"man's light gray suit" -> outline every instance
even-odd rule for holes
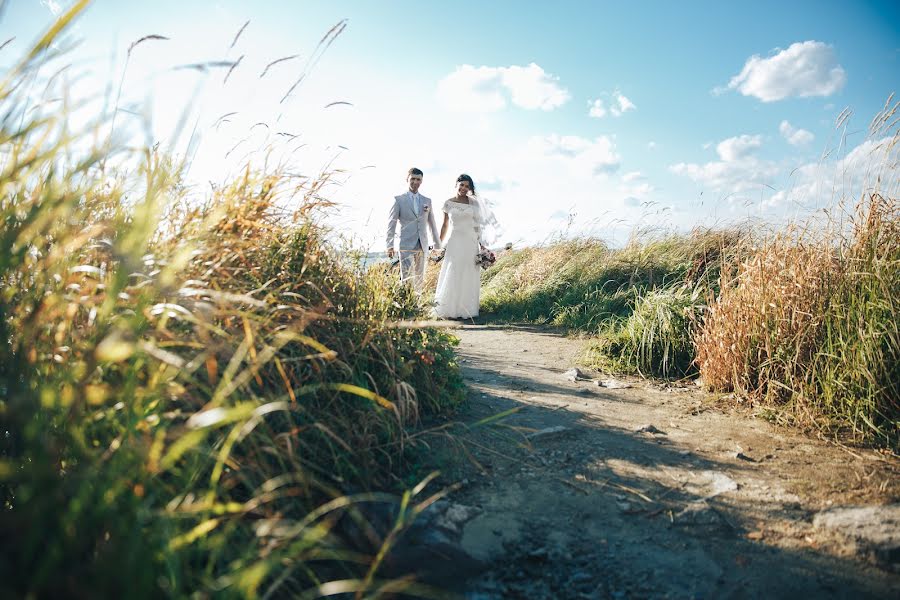
[[[395,241],[398,237],[396,227],[399,221],[400,229],[398,242],[401,272],[401,279],[412,283],[416,291],[420,292],[424,281],[426,250],[431,246],[440,248],[439,233],[433,212],[431,199],[419,194],[419,206],[417,212],[411,191],[396,197],[390,211],[387,233],[386,245],[388,249],[394,248]],[[429,228],[432,236],[432,243],[428,242]]]

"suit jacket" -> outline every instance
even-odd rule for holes
[[[440,239],[431,199],[420,194],[421,209],[418,215],[416,214],[411,192],[408,192],[395,197],[390,211],[387,231],[386,246],[389,250],[394,247],[394,242],[397,236],[396,229],[398,221],[400,225],[399,242],[399,250],[414,250],[419,243],[423,249],[427,249],[430,245],[440,248]],[[432,243],[428,244],[428,232],[429,228],[432,235]]]

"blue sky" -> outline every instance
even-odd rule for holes
[[[123,106],[152,117],[152,141],[170,138],[184,106],[191,105],[202,137],[190,173],[196,181],[222,181],[253,150],[278,140],[275,131],[303,134],[284,150],[296,171],[314,175],[327,164],[342,170],[330,194],[343,206],[333,220],[367,246],[380,248],[390,196],[403,191],[405,170],[414,164],[427,171],[422,191],[439,201],[450,196],[456,174],[468,171],[496,206],[508,241],[533,244],[565,229],[622,241],[634,227],[666,225],[683,229],[752,217],[776,221],[810,211],[842,196],[853,196],[886,167],[884,134],[868,136],[868,123],[900,85],[900,6],[895,2],[533,2],[331,2],[190,0],[143,3],[95,0],[71,33],[81,44],[68,57],[87,74],[72,86],[79,92],[101,94],[109,80],[118,80],[128,44],[147,34],[166,35],[170,40],[146,42],[133,51],[123,89]],[[10,65],[68,3],[61,0],[16,0],[7,6],[0,25],[0,38],[17,38],[0,53],[0,65]],[[288,102],[278,102],[303,70],[320,37],[343,18],[348,24]],[[225,85],[222,71],[171,70],[174,65],[243,57]],[[258,76],[269,61],[297,54],[301,56],[272,66],[264,78]],[[847,107],[854,115],[838,130],[835,118]],[[237,30],[251,21],[233,48],[228,48]],[[895,168],[883,183],[896,192]],[[216,119],[229,112],[238,112],[221,124]]]

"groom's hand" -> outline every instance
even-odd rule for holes
[[[387,254],[389,259],[393,259],[394,255],[394,251],[395,252],[393,248],[389,248],[387,251]]]

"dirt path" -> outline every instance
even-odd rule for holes
[[[478,562],[450,570],[450,583],[470,598],[642,598],[896,597],[900,590],[900,526],[896,503],[900,493],[899,461],[874,452],[847,449],[780,428],[748,413],[716,406],[715,399],[692,386],[665,388],[634,380],[628,389],[604,389],[591,380],[571,381],[562,374],[575,365],[581,342],[538,328],[465,325],[456,330],[463,369],[471,389],[471,402],[462,418],[469,423],[511,409],[520,409],[498,424],[476,428],[466,435],[469,460],[446,460],[447,479],[465,482],[451,502],[465,509],[459,528],[460,546]],[[858,529],[856,542],[826,522],[847,516],[830,510],[850,506],[878,506],[849,525]]]

